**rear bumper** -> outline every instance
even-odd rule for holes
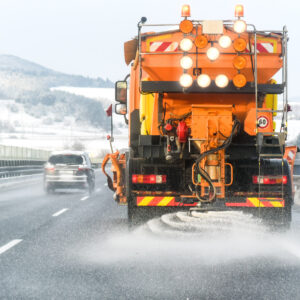
[[[88,187],[88,184],[84,182],[56,182],[52,181],[54,182],[47,182],[48,187],[55,188],[75,188],[84,189]]]
[[[45,181],[49,183],[86,183],[87,181],[87,176],[85,175],[81,176],[67,175],[62,175],[58,176],[54,175],[46,175],[45,177]]]
[[[87,176],[86,175],[82,176],[54,176],[48,175],[44,177],[44,181],[45,185],[47,185],[51,187],[60,188],[87,188],[88,186]]]
[[[235,199],[221,200],[217,200],[216,202],[208,203],[203,204],[205,207],[214,209],[215,208],[244,208],[280,208],[285,207],[285,200],[281,198],[267,197],[262,198],[256,197],[245,197],[243,198],[239,197]],[[198,200],[193,198],[187,198],[172,196],[159,196],[161,197],[153,196],[136,196],[136,206],[141,207],[193,207],[198,206]]]

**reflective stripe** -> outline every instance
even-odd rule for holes
[[[257,41],[257,53],[277,53],[277,40],[268,38],[258,38]],[[251,47],[251,52],[254,52],[254,43],[252,40]],[[247,45],[247,47],[246,52],[250,52],[249,45]]]
[[[155,198],[153,197],[139,197],[137,198],[138,202],[138,206],[148,206],[148,204]],[[140,200],[142,201],[139,201]]]
[[[284,199],[278,198],[264,198],[248,197],[250,198],[246,198],[246,202],[242,202],[238,203],[237,202],[229,203],[230,202],[226,203],[227,208],[228,207],[259,207],[272,208],[276,207],[276,208],[285,206],[285,202]]]
[[[159,202],[157,206],[166,206],[175,198],[173,197],[164,197],[162,201]]]
[[[258,198],[248,198],[246,199],[252,203],[254,207],[264,207],[264,206],[260,201]]]
[[[178,50],[178,43],[176,42],[150,42],[149,52],[174,52]]]
[[[272,201],[271,203],[273,206],[274,207],[284,207],[284,201]]]
[[[166,197],[160,197],[147,196],[143,197],[137,197],[137,206],[177,206],[175,203],[175,197],[170,197],[172,196]]]

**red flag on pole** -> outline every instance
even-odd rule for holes
[[[112,103],[106,111],[106,113],[108,117],[112,116]]]

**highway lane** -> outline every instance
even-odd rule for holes
[[[298,204],[294,209],[294,219],[291,231],[285,234],[276,234],[263,231],[259,232],[230,231],[228,235],[224,232],[205,235],[180,235],[167,232],[162,228],[159,236],[151,232],[147,226],[142,226],[133,231],[127,231],[126,208],[115,204],[102,176],[97,173],[97,184],[95,194],[89,196],[84,192],[62,191],[52,195],[44,195],[41,182],[1,193],[0,211],[0,298],[7,299],[199,299],[298,299],[300,295],[300,212]]]
[[[45,195],[42,186],[42,177],[35,182],[24,186],[16,186],[16,188],[2,191],[0,195],[0,246],[8,239],[18,236],[22,236],[33,230],[42,226],[52,220],[52,215],[61,209],[65,208],[72,209],[80,208],[82,205],[80,200],[88,195],[88,193],[84,191],[68,190],[69,191],[60,190],[56,193],[52,195]],[[98,189],[98,194],[104,187],[104,182],[99,182],[97,189]]]

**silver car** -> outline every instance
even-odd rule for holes
[[[79,151],[60,151],[58,152],[53,152],[50,156],[47,162],[44,167],[44,188],[47,193],[53,192],[58,188],[71,188],[88,189],[91,194],[95,187],[95,176],[90,159],[87,153]]]

